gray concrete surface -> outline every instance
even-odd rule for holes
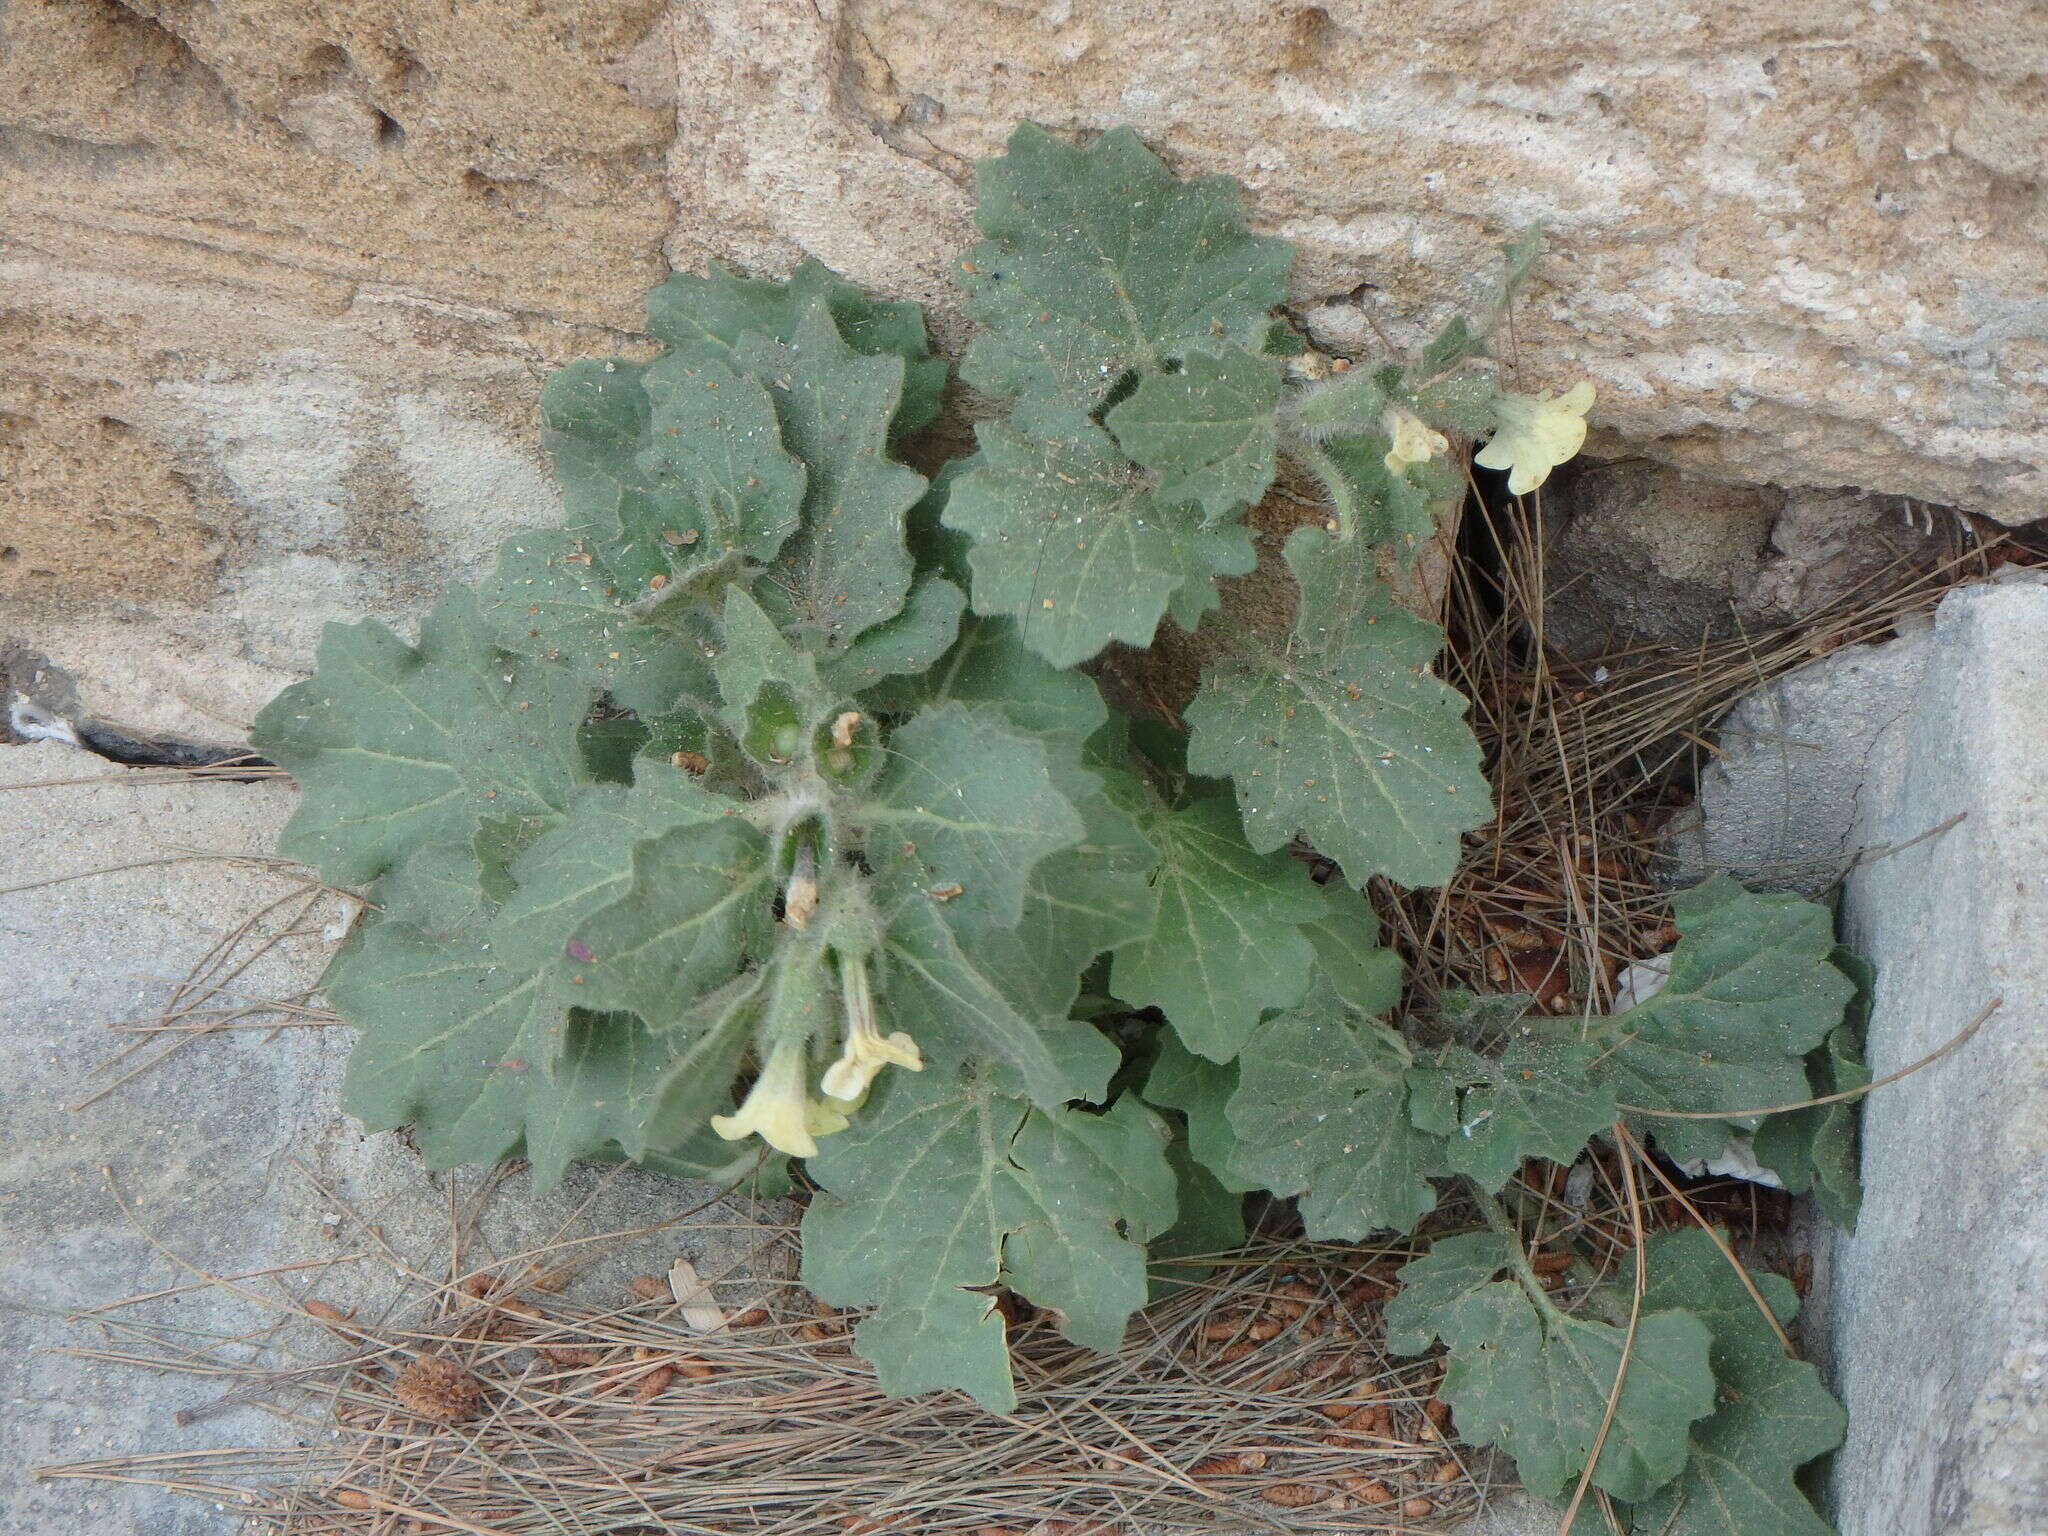
[[[1721,867],[1749,880],[1820,893],[1854,864],[1842,892],[1843,938],[1878,968],[1868,1058],[1880,1077],[1921,1059],[1958,1033],[1995,997],[2002,1006],[1958,1052],[1870,1096],[1863,1114],[1862,1179],[1869,1194],[1853,1238],[1816,1227],[1816,1285],[1802,1321],[1808,1344],[1850,1412],[1847,1441],[1832,1465],[1832,1489],[1841,1536],[2041,1536],[2048,1531],[2048,584],[2021,576],[1951,593],[1928,626],[1881,646],[1842,651],[1743,700],[1720,730],[1721,757],[1702,778],[1697,821],[1673,841],[1680,882]]]
[[[180,1428],[175,1411],[217,1398],[234,1383],[150,1373],[54,1353],[58,1347],[130,1348],[69,1314],[192,1279],[178,1260],[226,1276],[367,1251],[343,1205],[376,1225],[402,1255],[445,1265],[449,1211],[477,1189],[477,1174],[430,1177],[393,1137],[365,1138],[334,1109],[347,1032],[328,1029],[221,1032],[199,1040],[88,1106],[73,1107],[110,1079],[99,1067],[131,1040],[106,1026],[159,1011],[173,982],[252,911],[298,885],[287,873],[214,859],[111,869],[188,851],[265,855],[292,803],[276,783],[158,783],[56,742],[0,748],[0,991],[9,1038],[0,1069],[0,1534],[21,1536],[222,1536],[240,1524],[232,1511],[167,1493],[31,1477],[37,1466],[139,1450],[284,1443],[281,1423],[247,1407]],[[542,1245],[559,1231],[604,1232],[667,1220],[708,1194],[706,1187],[646,1174],[580,1170],[546,1196],[516,1176],[485,1209],[471,1261]],[[244,1283],[251,1301],[201,1287],[119,1315],[213,1337],[261,1328],[273,1319],[262,1300],[287,1290],[377,1312],[392,1292],[389,1264],[348,1262]],[[735,1239],[711,1219],[653,1236],[594,1265],[581,1281],[619,1295],[625,1277],[687,1253],[708,1276],[733,1261]],[[345,913],[333,900],[309,917],[310,928],[234,981],[246,998],[287,996],[311,986]]]
[[[1824,896],[1845,874],[1860,847],[1859,822],[1867,784],[1887,778],[1885,761],[1898,750],[1897,724],[1909,712],[1929,654],[1921,635],[1844,650],[1751,692],[1730,710],[1714,733],[1718,752],[1703,770],[1696,804],[1676,818],[1663,846],[1660,876],[1673,888],[1688,886],[1723,871],[1754,887],[1793,890],[1813,900]],[[1917,830],[1928,831],[1941,818],[1933,818]]]
[[[1848,1439],[1833,1469],[1842,1536],[2039,1536],[2048,1531],[2048,586],[2006,585],[1960,591],[1945,600],[1930,631],[1912,642],[1927,650],[1923,675],[1859,799],[1854,838],[1862,845],[1895,845],[1958,813],[1965,817],[1952,831],[1857,869],[1844,892],[1845,938],[1879,966],[1869,1061],[1880,1077],[1927,1055],[1960,1030],[1995,996],[2003,1006],[1959,1052],[1871,1096],[1864,1115],[1862,1176],[1870,1195],[1858,1231],[1834,1253],[1827,1294],[1830,1362],[1849,1413]]]

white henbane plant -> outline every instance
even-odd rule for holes
[[[876,302],[813,263],[784,283],[675,276],[651,296],[655,361],[574,364],[543,393],[544,437],[568,506],[564,526],[511,537],[478,587],[449,591],[409,645],[375,622],[330,628],[315,673],[265,709],[255,738],[304,791],[282,847],[371,901],[324,983],[359,1038],[346,1103],[373,1130],[407,1126],[435,1166],[524,1155],[544,1182],[585,1156],[784,1188],[788,1158],[805,1160],[804,1279],[824,1300],[867,1309],[856,1340],[891,1392],[957,1387],[999,1412],[1014,1403],[998,1286],[1050,1310],[1075,1341],[1110,1350],[1147,1294],[1150,1256],[1210,1253],[1241,1238],[1240,1192],[1297,1196],[1312,1237],[1410,1229],[1456,1191],[1494,1228],[1435,1242],[1388,1321],[1398,1348],[1449,1347],[1445,1391],[1466,1437],[1502,1445],[1539,1492],[1564,1493],[1598,1447],[1591,1482],[1660,1531],[1755,1536],[1822,1530],[1790,1474],[1833,1442],[1838,1411],[1694,1247],[1660,1238],[1630,1348],[1621,1288],[1581,1273],[1569,1307],[1528,1272],[1510,1201],[1524,1159],[1567,1162],[1625,1118],[1683,1158],[1709,1154],[1757,1117],[1657,1118],[1784,1103],[1860,1081],[1851,993],[1820,909],[1717,882],[1681,898],[1672,980],[1651,1002],[1590,1027],[1523,1017],[1526,999],[1455,999],[1434,1018],[1396,1018],[1402,974],[1357,889],[1371,877],[1441,883],[1490,805],[1463,700],[1430,673],[1441,633],[1402,609],[1375,573],[1378,547],[1406,559],[1462,492],[1450,440],[1479,436],[1519,490],[1577,449],[1589,390],[1542,398],[1504,392],[1485,346],[1499,311],[1448,326],[1421,354],[1317,377],[1276,315],[1289,247],[1245,232],[1234,183],[1178,180],[1126,130],[1079,148],[1029,126],[980,175],[983,241],[958,262],[978,322],[964,375],[1010,410],[929,484],[893,453],[937,415],[945,377],[914,306]],[[1299,611],[1278,649],[1223,622],[1215,583],[1254,564],[1243,517],[1287,457],[1322,481],[1331,514],[1287,541]],[[1175,742],[1113,718],[1081,665],[1113,641],[1144,647],[1165,621],[1213,628],[1216,655]],[[1769,1118],[1756,1151],[1850,1216],[1854,1127],[1838,1108]],[[1285,849],[1300,836],[1341,868],[1326,886]],[[1075,1008],[1089,970],[1115,1009]],[[1512,246],[1502,306],[1535,250]]]

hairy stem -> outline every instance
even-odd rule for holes
[[[1548,1317],[1562,1317],[1528,1261],[1521,1232],[1502,1203],[1469,1177],[1465,1181],[1469,1192],[1491,1230],[1500,1237],[1510,1256],[1510,1266],[1520,1284],[1541,1313]]]

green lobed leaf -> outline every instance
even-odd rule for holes
[[[1002,1318],[988,1289],[1004,1281],[1061,1317],[1063,1333],[1092,1349],[1114,1349],[1129,1316],[1146,1300],[1144,1241],[1175,1222],[1175,1184],[1162,1125],[1128,1095],[1103,1115],[1061,1108],[1046,1112],[997,1091],[988,1080],[929,1068],[920,1074],[888,1073],[850,1129],[826,1139],[807,1167],[823,1192],[804,1214],[802,1274],[806,1286],[829,1303],[873,1308],[855,1332],[855,1343],[891,1396],[955,1386],[995,1413],[1015,1407]]]
[[[1444,372],[1467,360],[1486,356],[1488,352],[1488,330],[1474,328],[1465,315],[1454,315],[1424,347],[1418,361],[1417,372],[1427,378]]]
[[[689,607],[701,584],[738,575],[744,562],[770,560],[795,530],[805,487],[805,468],[783,448],[775,410],[762,384],[736,374],[717,358],[671,353],[648,365],[578,364],[556,376],[543,394],[544,438],[564,485],[571,518],[564,529],[531,531],[508,538],[481,592],[482,607],[500,642],[515,651],[561,659],[626,707],[648,714],[670,709],[684,693],[701,692],[706,636]]]
[[[1841,1021],[1855,986],[1830,960],[1836,947],[1829,910],[1785,893],[1754,894],[1722,875],[1673,897],[1673,912],[1681,937],[1671,959],[1669,981],[1650,999],[1596,1024],[1587,1041],[1602,1050],[1601,1074],[1623,1104],[1678,1111],[1733,1110],[1801,1101],[1810,1095],[1804,1060]],[[1731,1131],[1752,1128],[1753,1118],[1686,1120],[1645,1116],[1636,1121],[1676,1161],[1718,1156]]]
[[[1384,370],[1372,371],[1356,368],[1327,377],[1290,395],[1285,406],[1292,444],[1297,450],[1303,442],[1322,443],[1379,430],[1389,401],[1388,383],[1382,376]]]
[[[1020,730],[1044,736],[1064,737],[1077,744],[1096,733],[1108,715],[1094,681],[1081,672],[1054,667],[1021,641],[1017,625],[1008,619],[970,616],[961,625],[957,641],[927,674],[892,679],[867,695],[878,709],[906,715],[932,704],[952,700],[995,707]]]
[[[994,1065],[1004,1086],[1047,1106],[1098,1096],[1118,1063],[1115,1047],[1094,1028],[1068,1018],[1083,971],[1097,953],[1142,931],[1153,851],[1078,757],[1083,738],[1105,717],[1099,696],[1087,679],[1055,671],[1017,644],[1006,624],[976,620],[935,674],[905,684],[893,705],[924,706],[912,722],[891,737],[891,751],[915,753],[893,762],[876,790],[882,810],[871,823],[867,856],[877,873],[888,925],[883,950],[883,1002],[895,1025],[913,1034],[928,1058],[949,1066],[974,1057]],[[1025,811],[1019,840],[1009,844],[999,825]],[[957,795],[946,787],[954,777],[973,788]],[[954,825],[935,820],[950,802]],[[977,821],[977,805],[994,814]]]
[[[1079,993],[1081,973],[1101,954],[1149,932],[1155,915],[1148,881],[1159,859],[1154,847],[1123,808],[1125,796],[1106,793],[1104,781],[1129,777],[1118,770],[1086,766],[1053,750],[1048,767],[1059,790],[1083,817],[1083,840],[1040,861],[1026,883],[1022,915],[1015,925],[997,925],[977,918],[973,910],[945,903],[939,908],[977,963],[1018,1005],[1047,1020],[1064,1020]]]
[[[479,588],[479,605],[495,641],[510,650],[561,664],[589,691],[604,690],[618,705],[650,716],[674,709],[681,700],[702,700],[710,695],[709,633],[692,613],[666,610],[656,616],[636,608],[642,587],[628,585],[592,553],[589,541],[558,530],[514,534],[501,544],[496,563]]]
[[[1495,404],[1501,390],[1492,376],[1477,372],[1463,371],[1416,388],[1412,402],[1415,412],[1431,426],[1447,433],[1469,436],[1483,435],[1494,430],[1497,421]]]
[[[617,547],[602,550],[608,566],[645,592],[653,575],[675,580],[714,560],[734,555],[761,565],[771,561],[796,531],[809,479],[804,461],[785,449],[775,404],[762,384],[721,364],[672,353],[648,365],[641,379],[650,403],[649,440],[638,459],[653,496],[628,502],[621,513]]]
[[[1282,1195],[1301,1195],[1300,1210],[1311,1239],[1358,1240],[1383,1227],[1406,1231],[1434,1208],[1437,1198],[1429,1176],[1444,1172],[1444,1138],[1418,1129],[1410,1120],[1405,1072],[1412,1063],[1407,1047],[1394,1031],[1372,1020],[1354,1018],[1325,986],[1312,993],[1306,1006],[1268,1020],[1253,1036],[1240,1054],[1238,1087],[1226,1111],[1239,1145],[1230,1167],[1231,1175]]]
[[[616,899],[580,922],[572,934],[578,983],[593,1007],[631,1011],[657,1032],[673,1029],[690,1017],[693,1006],[726,984],[744,959],[765,956],[773,942],[772,907],[774,888],[767,839],[737,816],[680,827],[632,847],[620,873],[626,877]]]
[[[1541,253],[1543,232],[1540,221],[1532,224],[1513,240],[1500,247],[1504,261],[1500,304],[1503,309],[1513,299],[1533,268]]]
[[[920,676],[930,671],[955,643],[967,602],[961,587],[941,577],[925,575],[915,579],[900,614],[866,631],[824,665],[825,678],[836,691],[847,694],[859,693],[894,678]]]
[[[312,679],[286,688],[261,711],[250,734],[254,749],[291,771],[301,790],[301,802],[279,841],[282,853],[313,865],[333,884],[358,884],[375,878],[427,843],[468,840],[484,817],[559,819],[584,773],[575,735],[590,702],[590,688],[564,668],[502,652],[480,619],[472,592],[453,587],[423,619],[417,647],[408,646],[375,620],[327,626]]]
[[[1188,1154],[1228,1192],[1241,1195],[1259,1187],[1257,1180],[1236,1174],[1241,1145],[1228,1117],[1228,1105],[1237,1088],[1239,1072],[1236,1064],[1218,1064],[1194,1055],[1169,1031],[1163,1031],[1141,1094],[1153,1106],[1177,1110],[1184,1116]]]
[[[1572,1488],[1597,1440],[1624,1351],[1624,1329],[1564,1313],[1514,1279],[1462,1291],[1431,1323],[1448,1347],[1448,1360],[1439,1395],[1453,1407],[1458,1434],[1472,1443],[1495,1445],[1514,1459],[1520,1481],[1541,1497],[1560,1499]],[[1626,1502],[1640,1501],[1679,1475],[1688,1455],[1688,1427],[1715,1408],[1715,1379],[1709,1364],[1710,1334],[1702,1319],[1683,1309],[1644,1309],[1627,1353],[1627,1375],[1594,1471],[1593,1485]]]
[[[895,617],[904,607],[914,573],[905,540],[907,514],[926,492],[925,479],[888,456],[888,425],[903,391],[903,368],[899,356],[864,356],[841,339],[822,300],[813,300],[787,344],[756,334],[742,337],[732,351],[734,366],[766,386],[781,426],[781,441],[807,468],[801,524],[766,571],[757,590],[763,606],[792,638],[813,654],[836,658],[868,630]]]
[[[529,1093],[525,1109],[524,1146],[535,1182],[543,1189],[557,1183],[571,1162],[616,1141],[641,1142],[674,1054],[670,1046],[630,1015],[592,1013],[572,1007],[563,1023],[560,1053],[545,1091]],[[729,1077],[739,1053],[736,1048],[726,1069]]]
[[[1173,810],[1147,795],[1144,831],[1159,852],[1159,865],[1152,884],[1157,916],[1150,933],[1116,950],[1110,984],[1115,995],[1136,1006],[1157,1006],[1189,1048],[1220,1063],[1235,1057],[1267,1011],[1294,1007],[1304,999],[1315,970],[1316,954],[1304,926],[1327,917],[1328,910],[1304,866],[1285,854],[1256,854],[1245,844],[1228,791],[1210,791]]]
[[[1483,1055],[1454,1044],[1436,1052],[1426,1072],[1441,1081],[1452,1103],[1449,1125],[1432,1126],[1446,1135],[1444,1159],[1448,1170],[1471,1178],[1489,1193],[1499,1190],[1527,1158],[1540,1157],[1567,1166],[1576,1161],[1590,1137],[1611,1127],[1618,1115],[1611,1086],[1592,1080],[1593,1048],[1531,1033],[1508,1044],[1498,1055]]]
[[[1284,656],[1247,649],[1206,672],[1200,691],[1184,713],[1192,732],[1188,760],[1193,772],[1234,778],[1248,842],[1259,851],[1276,850],[1300,832],[1359,886],[1376,873],[1407,885],[1441,884],[1455,868],[1462,832],[1483,823],[1492,813],[1477,744],[1462,717],[1466,701],[1427,671],[1443,639],[1440,631],[1401,610],[1365,562],[1333,551],[1323,530],[1304,527],[1290,536],[1285,555],[1301,593],[1292,644]]]
[[[406,924],[436,938],[455,938],[489,919],[503,895],[486,893],[484,884],[485,842],[483,831],[467,842],[442,842],[423,845],[378,881],[371,896],[380,921]]]
[[[558,1127],[540,1140],[552,1159],[566,1143],[569,1108],[561,1101],[578,1090],[559,1073],[569,1008],[605,1005],[567,946],[583,920],[626,895],[634,871],[629,854],[638,844],[674,830],[719,826],[716,800],[684,785],[620,788],[601,784],[581,789],[565,817],[511,862],[514,891],[489,918],[452,937],[389,919],[369,924],[336,954],[322,985],[341,1018],[361,1031],[344,1085],[343,1106],[373,1131],[411,1124],[419,1150],[432,1166],[495,1161],[511,1152],[535,1124]],[[643,1104],[615,1098],[596,1121],[575,1121],[594,1142],[641,1139]],[[607,1023],[594,1044],[629,1049],[619,1026]]]
[[[945,362],[930,356],[922,312],[915,303],[879,301],[813,259],[807,259],[783,282],[740,278],[713,262],[704,276],[674,274],[650,293],[647,305],[650,331],[682,352],[729,361],[741,339],[756,334],[784,343],[794,340],[802,320],[816,302],[822,299],[840,336],[855,351],[870,357],[897,356],[905,362],[905,385],[890,428],[896,436],[916,433],[937,417],[947,373]]]
[[[1046,742],[1020,733],[996,712],[952,701],[926,709],[890,736],[890,762],[861,809],[867,828],[869,862],[886,888],[918,892],[968,921],[1009,928],[1021,919],[1029,877],[1040,860],[1081,841],[1087,831],[1079,813],[1054,782]]]
[[[815,658],[792,645],[745,589],[736,585],[725,590],[723,645],[712,665],[724,708],[722,715],[729,730],[749,753],[766,765],[787,762],[803,751],[806,737],[833,703],[820,681]]]
[[[1125,453],[1155,477],[1155,495],[1165,503],[1198,502],[1210,524],[1232,517],[1261,498],[1274,478],[1277,437],[1275,415],[1283,387],[1280,363],[1233,346],[1216,356],[1189,355],[1178,373],[1146,373],[1131,396],[1109,410],[1104,421]]]
[[[656,495],[637,459],[650,436],[652,408],[642,382],[644,364],[583,358],[551,373],[540,396],[541,440],[562,491],[567,517],[564,532],[571,538],[613,539],[624,522],[641,516],[641,505]]]
[[[1359,894],[1334,881],[1318,888],[1323,907],[1323,915],[1301,929],[1313,948],[1320,973],[1344,1003],[1364,1014],[1380,1017],[1398,1005],[1404,982],[1404,969],[1398,952],[1379,945],[1380,919]]]
[[[1812,1194],[1831,1222],[1853,1232],[1860,1209],[1861,1189],[1858,1175],[1857,1100],[1851,1099],[1768,1116],[1752,1140],[1758,1161],[1778,1175],[1787,1191]],[[1867,1087],[1872,1076],[1862,1057],[1862,1041],[1867,1024],[1874,973],[1867,963],[1844,950],[1837,950],[1833,961],[1857,987],[1846,1018],[1806,1060],[1810,1095],[1823,1097]]]
[[[977,612],[1014,618],[1027,645],[1056,666],[1069,667],[1092,657],[1112,641],[1147,646],[1170,607],[1179,621],[1196,615],[1215,602],[1214,576],[1248,573],[1256,562],[1248,535],[1237,527],[1205,527],[1194,510],[1163,504],[1130,468],[1100,429],[1084,422],[1059,438],[1033,439],[1001,426],[977,428],[981,451],[975,467],[957,478],[941,518],[945,526],[971,535],[972,601]]]
[[[1490,1287],[1510,1269],[1500,1238],[1490,1230],[1434,1239],[1426,1253],[1397,1271],[1403,1288],[1385,1305],[1386,1347],[1395,1354],[1418,1355],[1428,1351],[1459,1302]]]
[[[1705,1232],[1690,1230],[1653,1235],[1648,1242],[1645,1308],[1685,1307],[1711,1329],[1711,1360],[1720,1395],[1713,1414],[1692,1426],[1685,1471],[1635,1510],[1637,1529],[1663,1536],[1832,1536],[1832,1528],[1817,1515],[1795,1481],[1799,1467],[1841,1444],[1846,1418],[1811,1364],[1789,1358],[1736,1275]],[[1779,1321],[1788,1325],[1798,1310],[1791,1284],[1775,1275],[1753,1277]]]
[[[1080,149],[1029,123],[1012,134],[1005,155],[978,166],[976,223],[986,237],[957,264],[972,315],[985,329],[968,350],[962,373],[975,386],[997,397],[1019,398],[1025,417],[1079,417],[1101,405],[1127,371],[1158,372],[1167,361],[1237,347],[1257,352],[1269,327],[1268,312],[1282,301],[1291,252],[1288,242],[1246,234],[1238,184],[1220,175],[1179,182],[1128,128],[1113,129]]]
[[[1019,1092],[1043,1107],[1099,1098],[1120,1062],[1116,1046],[1092,1026],[1045,1008],[1047,987],[1061,984],[1053,972],[1021,976],[1010,945],[992,954],[964,941],[936,902],[912,897],[891,912],[881,954],[883,1005],[893,1026],[912,1033],[928,1062],[949,1068],[971,1059],[988,1065],[1005,1090]]]

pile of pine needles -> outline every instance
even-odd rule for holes
[[[712,1310],[679,1304],[667,1279],[640,1275],[609,1297],[570,1277],[599,1251],[636,1233],[568,1241],[450,1276],[406,1264],[367,1224],[346,1234],[403,1276],[404,1294],[372,1323],[322,1300],[303,1267],[194,1282],[228,1286],[269,1314],[262,1332],[208,1339],[148,1319],[158,1291],[85,1314],[103,1341],[71,1352],[94,1360],[200,1375],[228,1389],[214,1409],[258,1404],[285,1418],[301,1446],[144,1453],[43,1468],[41,1475],[148,1483],[219,1502],[283,1536],[529,1536],[598,1533],[969,1533],[973,1536],[1128,1536],[1139,1531],[1420,1532],[1448,1529],[1484,1499],[1493,1469],[1449,1440],[1435,1360],[1389,1358],[1379,1311],[1411,1251],[1267,1240],[1217,1263],[1161,1274],[1171,1293],[1136,1319],[1119,1354],[1100,1355],[1065,1342],[1042,1314],[1009,1312],[1019,1403],[1011,1415],[989,1414],[956,1392],[890,1400],[847,1343],[855,1319],[814,1304],[795,1282],[766,1279],[797,1238],[761,1212],[744,1278],[711,1279]]]
[[[1444,679],[1469,698],[1497,808],[1493,823],[1470,834],[1459,872],[1442,888],[1410,891],[1376,879],[1368,891],[1410,969],[1411,1007],[1428,1012],[1445,988],[1529,992],[1553,1015],[1592,1015],[1609,1011],[1619,976],[1629,964],[1667,952],[1676,940],[1658,850],[1673,815],[1689,805],[1717,720],[1742,696],[1839,648],[1884,640],[1933,611],[1949,590],[1990,578],[2002,565],[2048,565],[2048,554],[2021,539],[1988,535],[1960,519],[1944,523],[1946,547],[1908,553],[1794,625],[1677,645],[1639,645],[1573,661],[1544,644],[1544,615],[1552,601],[1540,504],[1530,501],[1489,502],[1476,490],[1468,497],[1463,538],[1469,553],[1446,561]]]

